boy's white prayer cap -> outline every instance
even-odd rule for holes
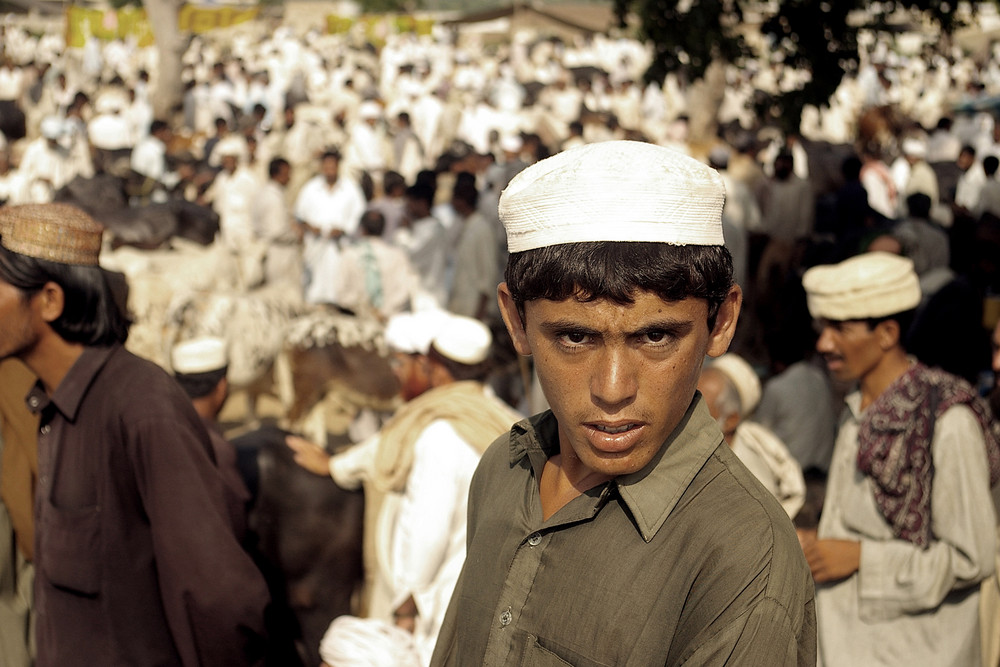
[[[724,245],[721,216],[725,198],[725,186],[719,173],[705,164],[675,150],[647,143],[631,141],[610,141],[583,145],[561,152],[526,168],[513,178],[501,195],[498,216],[506,229],[509,252],[519,252],[558,244],[599,241],[652,242],[680,245]]]

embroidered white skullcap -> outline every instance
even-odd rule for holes
[[[398,313],[390,317],[385,328],[385,340],[388,347],[394,351],[410,354],[427,354],[434,338],[448,319],[448,312],[436,308],[411,312]]]
[[[412,634],[383,620],[375,618],[359,618],[354,616],[344,615],[334,619],[323,636],[319,648],[320,658],[331,667],[419,667],[420,663]]]
[[[95,114],[114,114],[121,113],[128,105],[128,101],[123,92],[115,91],[106,91],[101,93],[95,102],[94,107]]]
[[[369,100],[362,103],[359,107],[358,114],[361,119],[376,119],[380,117],[382,113],[380,105],[374,101]]]
[[[740,414],[743,418],[752,413],[759,403],[762,391],[760,380],[756,372],[750,364],[741,357],[733,353],[725,353],[711,362],[710,367],[715,369],[724,374],[734,384],[740,399]]]
[[[884,252],[869,252],[848,259],[838,264],[816,266],[806,271],[801,280],[806,291],[808,308],[813,317],[834,320],[848,320],[884,317],[907,311],[917,306],[922,298],[919,283],[911,259]]]
[[[718,172],[699,161],[672,149],[636,141],[607,141],[572,148],[529,166],[513,178],[501,195],[498,215],[506,230],[509,252],[517,252],[559,244],[596,241],[658,242],[679,245],[723,245],[721,214],[725,198],[725,186]]]
[[[456,362],[468,365],[479,364],[487,359],[492,343],[492,335],[489,328],[479,320],[463,316],[449,314],[448,319],[432,340],[432,347],[442,355]]]
[[[227,345],[225,340],[215,337],[201,337],[179,343],[173,347],[171,355],[171,365],[175,374],[190,374],[205,373],[222,369],[228,365]]]

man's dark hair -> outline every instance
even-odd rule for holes
[[[385,226],[385,217],[379,210],[369,209],[364,212],[360,220],[360,226],[362,231],[365,236],[373,237],[377,237],[383,234]]]
[[[22,255],[0,247],[0,279],[21,291],[26,300],[41,290],[47,282],[53,282],[59,285],[64,293],[64,305],[62,313],[49,325],[61,338],[68,342],[94,346],[103,346],[126,342],[130,322],[115,297],[109,275],[101,267],[64,264]]]
[[[418,182],[406,188],[405,196],[410,199],[417,201],[425,202],[429,207],[433,204],[435,193],[434,189],[425,183]]]
[[[386,194],[390,194],[401,190],[405,190],[406,184],[405,178],[402,175],[395,171],[389,170],[384,173],[383,178],[383,189]]]
[[[987,176],[993,176],[997,171],[1000,166],[1000,160],[995,156],[991,155],[983,158],[983,167],[984,171]]]
[[[869,330],[874,330],[880,323],[892,320],[897,322],[899,329],[899,343],[904,350],[907,350],[912,327],[915,318],[916,308],[902,312],[880,317],[865,318],[860,321],[865,323]]]
[[[931,199],[927,194],[920,192],[916,192],[906,197],[906,203],[908,212],[911,217],[923,219],[929,219],[932,206]]]
[[[216,387],[221,380],[226,377],[228,366],[220,369],[198,373],[184,374],[178,373],[174,375],[175,379],[188,396],[192,399],[202,398],[210,394]]]
[[[290,163],[285,159],[281,157],[276,157],[269,162],[268,169],[269,178],[273,178],[279,174],[282,168],[286,166],[290,166]]]
[[[333,158],[339,162],[341,161],[341,155],[338,149],[333,148],[329,148],[322,153],[320,161],[323,162],[329,158]]]
[[[709,307],[708,325],[712,330],[719,309],[733,285],[733,267],[731,255],[724,246],[688,246],[643,242],[583,242],[549,246],[510,254],[505,273],[506,284],[523,318],[525,302],[540,299],[559,301],[574,296],[584,301],[606,299],[622,305],[633,303],[637,291],[653,292],[666,301],[678,301],[688,298],[706,299]]]
[[[167,122],[161,119],[154,119],[150,125],[149,134],[154,136],[158,133],[164,130],[169,129],[169,126]]]

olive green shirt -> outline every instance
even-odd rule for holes
[[[595,487],[567,504],[546,521],[542,519],[538,482],[546,459],[558,451],[557,421],[549,411],[518,423],[486,452],[473,479],[470,495],[467,559],[450,604],[431,665],[506,666],[787,665],[816,665],[815,617],[812,579],[791,523],[781,507],[726,446],[700,395],[696,396],[679,426],[646,468]]]

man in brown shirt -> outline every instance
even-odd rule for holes
[[[40,416],[38,435],[38,483],[34,501],[38,667],[57,665],[240,665],[256,663],[262,653],[264,608],[269,598],[262,576],[237,542],[225,510],[223,484],[213,458],[209,436],[186,395],[165,371],[123,349],[129,325],[115,302],[107,278],[98,265],[102,228],[80,210],[64,204],[11,206],[0,209],[0,358],[18,357],[39,379],[27,397],[28,407]]]
[[[731,452],[696,389],[704,357],[723,355],[732,339],[741,305],[741,289],[733,284],[731,259],[722,244],[721,213],[726,191],[718,174],[701,163],[670,150],[647,144],[613,141],[573,148],[526,169],[510,182],[499,203],[511,255],[498,295],[501,311],[518,353],[531,356],[551,410],[519,423],[484,454],[470,489],[467,558],[440,635],[431,665],[815,665],[815,622],[812,579],[787,514]]]

